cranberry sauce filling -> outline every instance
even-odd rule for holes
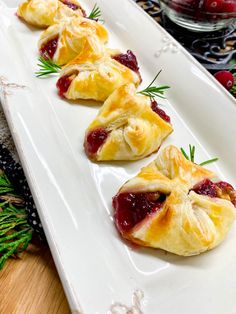
[[[217,197],[217,188],[215,184],[210,180],[208,179],[206,179],[202,181],[194,186],[192,190],[198,194],[202,195],[206,195],[212,197]]]
[[[157,192],[155,193],[120,193],[116,195],[113,199],[113,207],[115,211],[114,218],[115,216],[115,222],[118,229],[121,233],[127,232],[133,228],[137,224],[150,214],[155,212],[161,208],[162,204],[165,200],[166,196]]]
[[[171,119],[170,118],[165,112],[165,111],[160,108],[159,107],[156,101],[152,101],[151,106],[152,110],[156,113],[164,120],[168,123],[171,123]]]
[[[213,198],[214,197],[218,197],[223,199],[227,199],[231,201],[236,208],[236,192],[233,187],[229,183],[222,181],[215,183],[208,179],[204,179],[204,180],[194,186],[192,190],[198,194],[202,195],[206,195]]]
[[[79,6],[75,4],[70,2],[71,1],[65,0],[60,0],[60,1],[71,9],[74,10],[78,10],[79,8]]]
[[[99,149],[104,143],[106,140],[108,136],[108,132],[104,128],[100,127],[102,128],[98,128],[88,133],[85,139],[84,146],[86,154],[89,156],[96,154]]]
[[[236,190],[234,190],[233,186],[226,182],[222,181],[218,182],[217,181],[216,186],[217,186],[219,190],[218,191],[218,196],[220,197],[224,197],[226,195],[228,196],[235,207],[236,207]]]
[[[53,59],[53,57],[56,51],[58,43],[58,39],[60,39],[57,37],[49,41],[44,45],[42,47],[40,50],[40,53],[45,60],[46,58],[46,60],[50,58],[51,59]]]
[[[128,50],[126,54],[119,54],[112,57],[114,59],[120,63],[127,67],[135,72],[139,73],[139,68],[138,63],[136,57],[131,50]]]
[[[63,77],[59,78],[56,84],[58,91],[59,96],[63,98],[65,93],[66,93],[69,88],[70,85],[72,80],[71,77],[72,76],[67,75],[65,76],[61,76]]]
[[[83,17],[86,17],[87,16],[85,11],[80,5],[73,3],[69,2],[71,1],[65,0],[60,0],[63,4],[67,6],[71,9],[75,11],[76,10],[80,9],[81,13],[82,11]]]

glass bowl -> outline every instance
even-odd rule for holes
[[[165,13],[172,21],[181,26],[194,31],[202,32],[211,31],[215,31],[227,27],[231,24],[236,21],[236,0],[160,0],[161,7]]]

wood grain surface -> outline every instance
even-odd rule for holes
[[[26,252],[22,253],[18,259],[11,259],[7,261],[4,268],[0,273],[0,313],[3,314],[36,314],[41,313],[45,314],[56,313],[66,314],[70,312],[68,304],[59,278],[48,246],[36,243],[30,245]]]

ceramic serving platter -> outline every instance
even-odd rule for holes
[[[57,77],[38,79],[34,73],[37,68],[37,42],[41,31],[23,24],[15,15],[18,0],[0,0],[0,69],[1,101],[36,204],[41,218],[52,253],[70,304],[72,312],[91,314],[97,313],[198,314],[210,314],[235,313],[236,269],[236,230],[235,225],[227,238],[218,248],[199,256],[188,258],[180,257],[158,250],[135,248],[121,240],[113,224],[111,200],[123,183],[137,173],[141,167],[155,158],[156,154],[138,162],[108,163],[95,164],[89,161],[83,151],[83,140],[85,129],[98,112],[99,105],[88,106],[86,102],[74,104],[61,100],[57,95],[55,85]],[[220,157],[219,162],[208,167],[218,172],[221,178],[236,184],[236,147],[235,143],[236,125],[236,102],[185,50],[131,0],[97,0],[110,34],[109,46],[125,50],[132,49],[138,57],[143,78],[142,87],[146,86],[160,69],[163,69],[157,83],[172,86],[167,94],[168,100],[158,101],[173,120],[174,132],[163,145],[163,147],[170,143],[187,148],[188,144],[196,145],[196,158],[199,162],[211,157]],[[88,11],[92,9],[95,0],[84,0],[83,4]]]

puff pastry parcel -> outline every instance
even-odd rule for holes
[[[77,0],[26,0],[19,5],[17,12],[17,16],[21,18],[30,24],[36,26],[45,28],[51,25],[64,19],[70,18],[73,16],[86,16],[86,14]]]
[[[73,60],[66,66],[63,69],[57,84],[59,95],[68,99],[74,100],[79,99],[92,99],[98,101],[105,101],[116,88],[128,83],[133,83],[137,86],[141,83],[141,78],[137,61],[135,56],[129,49],[125,55],[116,50],[107,49],[104,51],[96,54],[92,53],[90,55],[86,52]]]
[[[156,102],[152,102],[148,96],[138,95],[134,84],[128,84],[122,86],[113,92],[109,98],[105,102],[97,116],[88,128],[86,132],[84,144],[86,154],[90,158],[97,161],[114,160],[137,160],[149,155],[158,149],[162,142],[173,130],[168,116],[157,106]]]
[[[156,160],[142,169],[138,175],[123,185],[117,195],[113,198],[114,216],[117,228],[123,237],[130,240],[135,243],[145,246],[162,249],[176,254],[186,256],[195,255],[213,248],[219,244],[225,237],[236,217],[236,192],[231,185],[218,179],[214,173],[185,159],[185,158],[177,148],[173,146],[168,146],[160,152]]]
[[[41,55],[45,58],[50,57],[53,61],[53,62],[58,64],[63,65],[67,63],[78,55],[84,52],[88,55],[91,53],[97,54],[97,52],[102,50],[102,46],[108,41],[108,33],[104,26],[93,20],[88,19],[80,17],[82,18],[72,18],[66,21],[52,25],[46,30],[42,34],[39,40],[38,46]]]

